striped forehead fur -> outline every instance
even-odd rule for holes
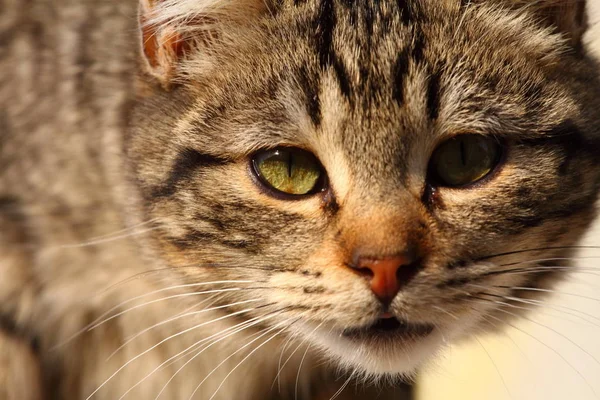
[[[229,55],[235,58],[236,52],[243,49],[249,39],[246,34],[254,26],[253,32],[262,40],[266,38],[265,25],[257,25],[263,15],[268,19],[275,19],[278,10],[288,5],[267,1],[246,0],[241,2],[226,0],[195,1],[191,0],[174,0],[154,1],[146,0],[148,15],[142,22],[160,29],[177,32],[187,40],[196,41],[196,45],[186,56],[179,66],[180,74],[188,76],[205,75],[216,59]],[[409,11],[413,9],[426,8],[428,13],[442,21],[451,17],[447,12],[452,9],[458,29],[469,18],[487,21],[508,37],[518,37],[523,44],[541,59],[553,61],[562,53],[569,51],[567,38],[556,34],[555,28],[538,25],[540,12],[552,1],[540,1],[530,4],[524,2],[504,0],[500,1],[490,0],[478,2],[467,2],[461,7],[459,1],[434,4],[416,2],[409,6],[404,1],[397,4],[404,4],[393,19],[401,19],[403,23],[413,24]],[[356,32],[357,26],[352,26],[353,13],[362,7],[345,5],[334,0],[306,2],[313,15],[311,22],[314,26],[315,35],[321,35],[321,41],[337,41],[340,48],[348,48],[348,58],[357,52],[351,49],[361,43],[343,42],[333,37],[342,34],[347,39],[349,31],[361,38],[362,34]],[[330,61],[338,73],[340,68],[332,54],[321,54],[321,58]],[[386,9],[391,5],[375,5],[364,4],[364,9],[379,7]],[[210,45],[197,39],[211,37]],[[287,30],[291,33],[297,28],[292,24]],[[514,11],[506,12],[512,4]],[[251,53],[245,57],[256,58]],[[296,2],[298,7],[305,3]],[[369,33],[377,36],[377,31]],[[300,53],[296,57],[306,56]]]
[[[218,27],[222,19],[241,22],[251,18],[265,9],[267,3],[261,0],[157,0],[143,0],[141,10],[149,12],[146,24],[162,27],[167,27],[181,31],[190,33],[212,29],[216,26]]]

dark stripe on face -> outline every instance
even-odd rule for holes
[[[461,287],[471,283],[479,279],[481,277],[475,276],[471,277],[464,277],[454,278],[438,283],[436,286],[437,289],[441,289],[443,290],[448,288]]]
[[[27,329],[21,327],[16,323],[14,318],[4,313],[0,313],[0,330],[7,334],[8,336],[17,338],[25,340],[33,352],[35,354],[39,354],[40,346],[39,338],[33,334]]]
[[[469,266],[469,261],[467,260],[457,260],[450,262],[447,266],[447,268],[451,270],[465,268],[468,264]]]
[[[189,148],[184,148],[179,154],[173,165],[168,177],[164,184],[152,191],[152,197],[169,197],[177,192],[179,184],[184,181],[191,178],[195,171],[199,168],[207,168],[225,165],[232,161],[226,159],[207,154],[201,153],[196,150]]]
[[[424,52],[426,45],[425,36],[420,30],[415,33],[415,36],[413,46],[412,55],[413,59],[416,64],[424,64]]]
[[[319,7],[314,29],[316,33],[317,50],[318,50],[320,65],[322,69],[332,66],[337,77],[342,94],[349,99],[351,91],[349,78],[345,67],[335,52],[333,46],[333,33],[337,22],[334,5],[334,0],[322,0]]]
[[[556,262],[543,262],[536,265],[531,264],[526,267],[531,269],[540,268],[537,270],[533,270],[530,274],[526,275],[527,279],[523,284],[517,285],[521,287],[539,289],[547,288],[548,284],[559,278],[564,277],[567,273],[566,271],[558,269],[551,269],[557,266]],[[531,294],[531,292],[520,290],[512,290],[510,296],[520,298],[525,294]],[[549,267],[549,270],[539,270],[545,267]],[[567,262],[566,264],[562,264],[567,266],[571,263]]]
[[[420,31],[416,31],[414,39],[411,48],[406,48],[401,51],[394,66],[393,77],[394,75],[393,99],[401,105],[405,102],[404,95],[405,81],[408,76],[409,63],[411,58],[415,65],[420,65],[424,64],[424,51],[426,44],[424,34]],[[428,110],[434,111],[432,119],[437,118],[437,93],[439,90],[439,75],[435,75],[429,80],[428,89]],[[431,96],[432,88],[436,92],[436,97]]]
[[[181,250],[185,250],[200,246],[213,245],[220,245],[235,250],[239,250],[253,255],[260,254],[261,248],[259,244],[254,240],[238,239],[225,239],[226,234],[222,235],[207,232],[203,232],[195,229],[192,229],[182,237],[168,237],[168,240],[175,245]]]
[[[556,129],[551,135],[554,136],[553,143],[558,145],[563,149],[564,158],[558,169],[559,174],[566,175],[571,169],[573,159],[577,157],[578,153],[583,150],[592,150],[597,157],[598,154],[597,149],[592,149],[596,146],[586,142],[582,133],[572,121],[567,121]]]
[[[600,153],[600,141],[588,140],[573,121],[568,120],[551,130],[545,135],[538,138],[531,138],[522,140],[518,143],[528,146],[533,146],[552,147],[557,148],[562,153],[563,159],[558,168],[558,174],[564,176],[573,172],[573,165],[576,158],[581,158],[584,154],[593,156],[595,161]],[[575,164],[575,169],[579,166]]]
[[[352,27],[355,27],[357,23],[358,19],[358,11],[359,7],[356,3],[356,0],[341,0],[341,4],[345,7],[348,13],[349,18],[349,22]]]
[[[333,32],[336,22],[333,0],[322,0],[320,4],[316,21],[317,42],[320,62],[321,67],[324,67],[330,64],[333,53]]]
[[[397,0],[397,4],[399,11],[401,15],[401,20],[404,25],[408,25],[411,21],[412,17],[411,15],[411,11],[407,0]]]
[[[320,127],[322,115],[321,112],[321,107],[319,95],[319,79],[311,77],[306,67],[307,66],[302,66],[298,75],[301,88],[305,95],[306,99],[306,105],[307,111],[315,127]]]
[[[569,193],[577,193],[578,187],[565,187],[565,193],[554,196],[548,199],[544,202],[522,202],[515,204],[515,208],[520,210],[519,215],[514,215],[508,216],[502,225],[498,230],[499,233],[516,235],[533,228],[539,227],[550,221],[556,221],[561,224],[565,220],[573,217],[579,215],[578,219],[585,214],[589,215],[589,218],[593,218],[597,196],[596,192],[592,192],[586,195],[569,200],[563,197],[569,197]],[[498,213],[497,209],[494,213]]]
[[[440,100],[440,81],[441,77],[439,72],[433,72],[429,77],[428,81],[427,96],[427,107],[430,119],[434,120],[438,118],[439,114]]]
[[[393,76],[394,76],[393,92],[392,94],[393,98],[399,105],[403,105],[404,101],[404,82],[408,74],[409,58],[408,50],[404,49],[399,55],[394,66]]]
[[[339,83],[342,95],[350,100],[351,88],[349,78],[345,67],[336,56],[333,63],[334,70],[338,79],[338,83]]]

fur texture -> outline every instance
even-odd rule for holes
[[[382,397],[399,398],[390,384],[411,376],[446,343],[464,339],[519,316],[525,302],[540,300],[540,294],[566,275],[578,241],[593,219],[600,180],[600,85],[597,65],[579,44],[586,25],[583,1],[442,0],[358,1],[324,0],[274,1],[106,0],[87,2],[72,0],[1,0],[0,10],[0,83],[0,322],[0,347],[19,342],[8,359],[0,356],[0,384],[9,393],[24,393],[23,384],[6,374],[17,364],[31,376],[32,393],[12,398],[109,399],[130,398],[201,399],[330,398],[347,379],[383,381]],[[383,312],[365,277],[349,266],[358,255],[379,258],[411,250],[419,267],[388,308],[399,319],[435,327],[430,335],[399,340],[354,340],[344,336],[345,330],[371,326]],[[289,202],[270,195],[253,177],[249,161],[255,152],[284,145],[312,151],[328,173],[328,191]],[[445,140],[462,133],[494,135],[504,146],[502,164],[484,180],[463,189],[437,187],[430,182],[427,169],[433,151]],[[373,393],[351,386],[342,395],[349,399],[372,398]],[[279,391],[271,386],[282,365]]]

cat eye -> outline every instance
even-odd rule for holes
[[[436,184],[451,187],[459,187],[468,185],[476,182],[486,177],[489,173],[493,171],[500,161],[502,150],[502,146],[495,137],[468,134],[457,136],[441,144],[435,151],[430,162],[430,175]]]
[[[292,196],[301,196],[313,194],[324,190],[326,181],[324,170],[317,158],[309,152],[295,148],[276,148],[278,149],[263,151],[255,154],[252,160],[253,171],[259,179],[263,185],[270,189],[274,190],[276,194],[280,194]]]

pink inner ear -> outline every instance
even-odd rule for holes
[[[149,73],[160,80],[164,87],[168,87],[182,69],[180,65],[191,52],[197,50],[201,52],[209,50],[214,50],[220,35],[231,27],[247,24],[266,10],[265,0],[219,0],[217,8],[206,6],[213,2],[201,0],[173,0],[174,5],[179,1],[194,6],[192,10],[184,7],[181,14],[177,14],[177,9],[170,3],[163,3],[163,0],[140,0],[140,26],[142,41],[142,53],[147,61],[147,68]],[[161,18],[164,11],[170,18]]]
[[[148,25],[142,20],[142,29],[143,51],[146,58],[151,67],[154,68],[158,67],[158,41],[156,35],[156,30],[154,26]]]
[[[181,34],[171,29],[165,28],[159,30],[155,25],[149,24],[145,24],[142,20],[143,53],[153,73],[165,83],[171,79],[179,61],[184,57],[185,53],[189,51],[190,43],[183,39]]]

